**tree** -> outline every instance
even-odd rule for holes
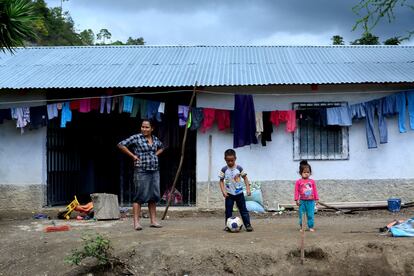
[[[131,37],[129,37],[126,43],[126,45],[144,45],[145,43],[144,39],[145,38],[141,37],[134,39]]]
[[[111,43],[110,45],[125,45],[122,41],[118,40],[116,41]]]
[[[332,40],[332,44],[335,45],[343,45],[345,44],[342,36],[336,35],[335,35],[330,39]]]
[[[407,8],[414,12],[414,8],[412,0],[360,0],[360,3],[354,6],[353,10],[360,18],[356,22],[353,28],[353,30],[361,26],[362,26],[365,32],[371,32],[380,21],[385,18],[386,18],[390,24],[395,18],[394,12],[396,7]],[[412,34],[414,34],[414,30],[409,31],[407,36],[402,39],[404,40],[409,39]]]
[[[101,29],[99,33],[97,35],[97,39],[103,41],[102,44],[105,44],[105,39],[109,39],[113,36],[112,35],[108,30],[109,29]]]
[[[69,13],[67,12],[62,13],[61,7],[48,8],[44,0],[34,0],[35,13],[38,17],[38,20],[34,21],[33,25],[36,31],[37,37],[36,39],[30,39],[31,44],[48,46],[63,45],[84,45],[84,43],[74,27],[74,23]]]
[[[398,45],[402,42],[401,41],[399,37],[392,37],[394,38],[390,38],[384,41],[384,45]]]
[[[90,28],[79,33],[79,37],[82,42],[83,45],[94,45],[95,39],[95,35],[94,33]]]
[[[0,0],[0,50],[5,52],[6,50],[13,53],[14,51],[13,47],[20,46],[24,46],[25,40],[28,38],[33,38],[36,36],[32,25],[32,22],[36,20],[36,17],[34,13],[34,8],[31,2],[27,0]]]
[[[379,45],[379,37],[376,36],[368,32],[365,32],[362,37],[351,42],[350,44],[353,45]]]

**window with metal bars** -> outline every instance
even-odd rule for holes
[[[293,154],[294,160],[300,160],[304,159],[311,160],[344,160],[349,159],[349,142],[348,127],[336,126],[327,126],[324,122],[322,109],[331,107],[346,106],[347,102],[315,102],[311,103],[293,103],[293,109],[297,111],[297,127],[294,133],[293,140],[294,147]]]

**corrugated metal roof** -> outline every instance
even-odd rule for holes
[[[15,55],[0,52],[0,88],[22,89],[27,88],[85,88],[170,87],[191,86],[197,81],[200,86],[272,85],[305,84],[379,83],[414,82],[414,46],[88,46],[84,47],[38,47],[18,48]]]

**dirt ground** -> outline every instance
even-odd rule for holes
[[[72,266],[64,262],[64,258],[70,254],[72,249],[81,247],[82,243],[81,237],[87,233],[99,233],[109,238],[114,248],[114,254],[122,260],[135,275],[327,275],[414,275],[414,240],[407,238],[395,238],[379,233],[378,229],[384,226],[394,219],[406,219],[414,216],[414,208],[403,210],[395,215],[385,210],[363,211],[353,215],[343,215],[319,211],[315,219],[317,232],[305,232],[306,260],[301,265],[299,252],[300,238],[297,223],[297,214],[292,212],[283,214],[270,213],[252,216],[253,232],[228,233],[223,231],[223,212],[178,211],[170,212],[168,220],[162,221],[164,227],[160,229],[149,228],[149,220],[144,218],[142,222],[144,228],[141,232],[132,230],[132,221],[131,217],[115,221],[55,221],[59,224],[67,224],[71,226],[70,231],[49,233],[43,231],[45,226],[51,225],[51,220],[34,220],[31,214],[0,212],[0,275],[122,275],[128,271],[121,267],[101,267],[93,260],[87,260],[82,266]]]

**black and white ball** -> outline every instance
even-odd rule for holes
[[[243,224],[242,220],[238,217],[233,216],[233,217],[228,218],[227,221],[226,225],[232,233],[233,232],[239,232],[241,229],[243,225]]]

